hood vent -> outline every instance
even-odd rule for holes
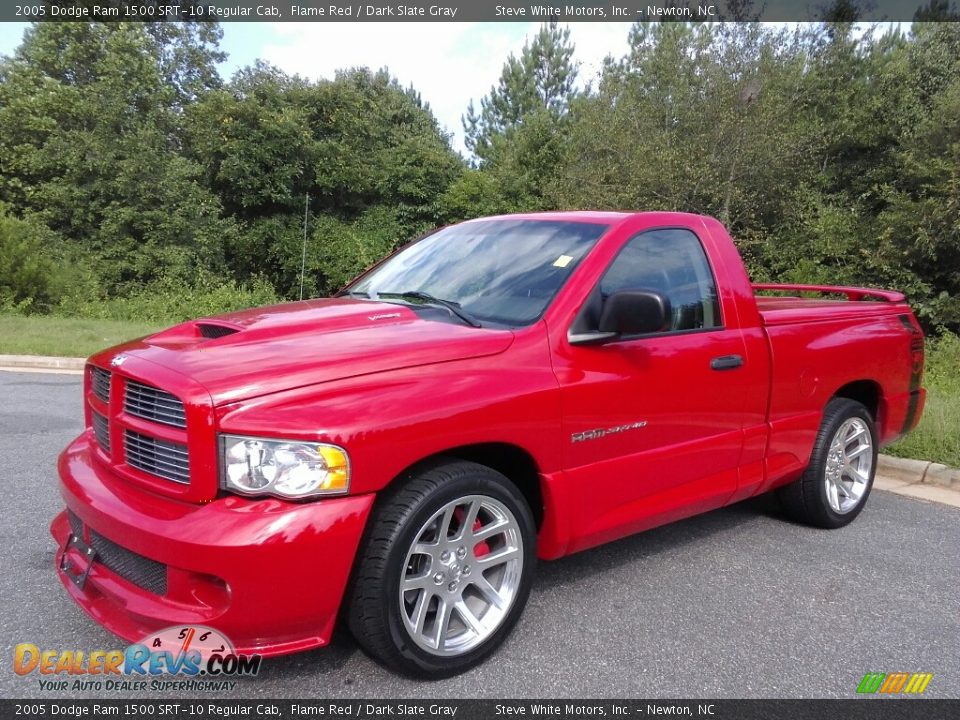
[[[196,328],[200,335],[205,338],[212,339],[223,337],[239,332],[238,328],[230,326],[208,323],[197,323]]]

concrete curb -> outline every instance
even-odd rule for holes
[[[930,484],[937,485],[955,490],[960,490],[960,469],[955,469],[939,463],[895,457],[883,454],[879,454],[878,459],[878,474],[909,484]]]
[[[24,355],[0,355],[0,367],[7,369],[62,371],[82,371],[85,363],[85,358]]]

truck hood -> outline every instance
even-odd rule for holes
[[[204,387],[218,405],[300,387],[372,373],[497,354],[507,350],[515,336],[508,330],[479,329],[457,324],[421,319],[413,310],[403,305],[344,298],[295,302],[253,309],[187,322],[112,349],[91,359],[108,368],[112,359],[120,354],[154,363],[188,377]]]

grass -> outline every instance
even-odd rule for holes
[[[925,383],[928,393],[926,406],[920,425],[913,433],[885,450],[889,454],[938,462],[960,468],[960,338],[951,335],[928,344]],[[150,333],[172,323],[82,319],[41,316],[0,315],[0,354],[28,354],[75,357],[85,357],[115,344]]]
[[[0,354],[20,354],[73,357],[86,357],[98,351],[127,340],[158,330],[167,324],[131,321],[82,319],[42,316],[0,315]]]
[[[946,336],[939,340],[930,342],[927,349],[925,379],[924,383],[928,392],[925,410],[920,423],[916,430],[899,442],[883,451],[901,457],[929,460],[960,468],[960,339],[956,336]]]

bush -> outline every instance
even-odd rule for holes
[[[51,255],[51,248],[59,247],[59,238],[42,224],[31,219],[21,219],[8,214],[5,207],[0,204],[0,309],[27,312],[45,311],[57,302],[59,292],[57,278],[57,266]]]
[[[950,333],[928,343],[924,384],[928,390],[927,402],[921,421],[917,429],[903,440],[892,446],[886,451],[893,455],[934,461],[960,468],[960,377],[956,370],[960,363],[960,338]]]
[[[73,299],[58,307],[58,314],[80,318],[139,321],[152,323],[171,324],[189,319],[278,302],[278,298],[272,287],[265,280],[257,279],[248,284],[240,284],[233,281],[216,280],[209,276],[205,276],[196,286],[192,287],[164,278],[127,297],[116,297],[107,299],[81,300]]]

